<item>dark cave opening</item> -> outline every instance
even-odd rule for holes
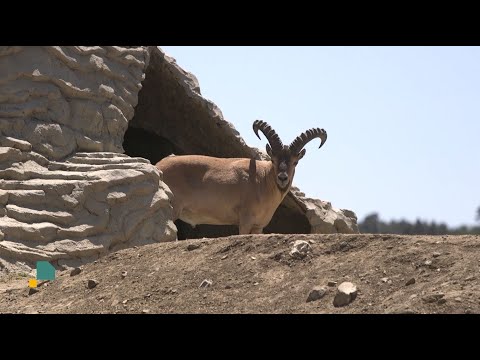
[[[180,154],[179,149],[167,139],[154,133],[141,128],[137,128],[129,126],[124,136],[123,148],[124,148],[126,154],[132,157],[142,157],[148,159],[154,165],[165,157],[173,153]]]

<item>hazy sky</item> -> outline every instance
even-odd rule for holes
[[[360,219],[376,210],[382,219],[435,220],[454,226],[475,223],[475,210],[480,204],[480,47],[177,47],[160,47],[177,60],[178,64],[198,77],[202,95],[217,104],[227,121],[231,121],[249,145],[265,149],[266,139],[258,140],[251,129],[254,119],[262,119],[270,123],[286,144],[302,132],[313,127],[323,127],[328,133],[328,142],[318,151],[319,138],[306,145],[307,153],[297,167],[294,184],[309,196],[332,202],[333,207],[352,209]]]

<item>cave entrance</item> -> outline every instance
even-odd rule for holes
[[[172,73],[170,65],[158,54],[153,53],[143,81],[134,115],[124,136],[123,147],[127,155],[134,157],[142,157],[147,159],[154,165],[163,158],[173,153],[177,155],[190,154],[230,157],[239,157],[239,149],[224,136],[223,130],[216,122],[211,120],[211,114],[205,106],[192,98],[185,89],[185,85]],[[264,233],[310,233],[310,225],[305,215],[300,211],[282,204],[277,210],[269,226],[264,229]],[[238,234],[238,226],[199,225],[194,228],[180,220],[176,220],[178,239],[209,238],[234,235]]]

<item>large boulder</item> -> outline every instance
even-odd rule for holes
[[[37,153],[10,147],[0,147],[1,166],[9,166],[4,170],[0,170],[0,216],[0,258],[6,262],[3,266],[20,265],[31,267],[39,260],[48,260],[57,266],[74,267],[112,251],[131,246],[176,239],[176,228],[171,220],[172,210],[170,203],[171,192],[161,180],[161,173],[146,160],[115,153],[78,153],[62,162],[50,161]]]
[[[0,47],[0,195],[0,254],[4,267],[17,266],[33,267],[36,260],[51,260],[55,265],[71,266],[94,259],[110,251],[137,244],[176,240],[176,228],[171,220],[172,210],[169,200],[171,192],[161,180],[161,174],[147,159],[124,156],[122,145],[124,134],[133,115],[149,58],[149,50],[144,47],[131,48],[111,47],[53,47]]]

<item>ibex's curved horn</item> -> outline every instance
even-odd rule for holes
[[[255,120],[253,124],[253,129],[258,138],[260,139],[260,137],[258,133],[258,130],[262,131],[262,132],[268,140],[273,152],[276,153],[280,152],[283,148],[283,144],[279,137],[269,124],[264,121],[260,120]]]
[[[321,139],[321,142],[319,148],[321,148],[327,139],[327,132],[323,129],[317,128],[313,128],[306,131],[300,135],[291,143],[289,147],[292,152],[296,154],[300,152],[305,145],[310,141],[317,137]]]

